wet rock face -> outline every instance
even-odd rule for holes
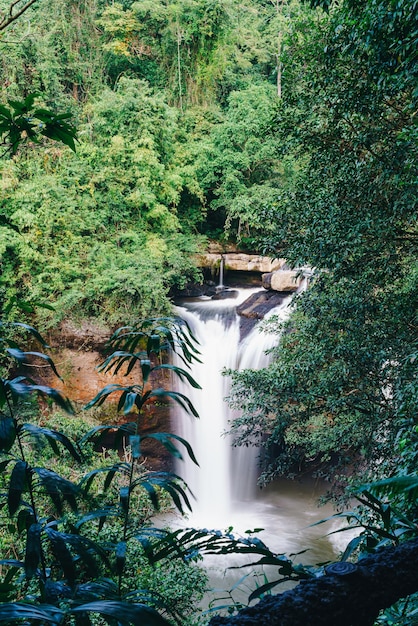
[[[103,362],[106,344],[112,332],[110,329],[101,327],[92,320],[87,320],[78,325],[70,321],[64,321],[58,332],[50,333],[47,340],[51,348],[50,353],[62,379],[58,379],[51,370],[41,364],[31,370],[31,377],[38,383],[54,387],[68,397],[74,405],[80,409],[96,396],[99,391],[109,384],[132,385],[141,382],[141,373],[139,367],[135,366],[131,373],[125,377],[123,369],[116,375],[98,370],[98,366]],[[169,403],[161,401],[145,405],[141,417],[141,431],[142,435],[154,432],[171,432]],[[148,439],[141,444],[142,457],[147,467],[156,471],[167,471],[172,468],[172,456],[154,439]],[[117,404],[120,394],[116,393],[109,396],[108,401],[94,414],[98,424],[103,423],[119,424],[138,419],[137,414],[122,415],[117,412]],[[153,388],[163,387],[170,388],[170,378],[167,373],[157,372],[152,377],[151,384]],[[101,442],[99,447],[113,447],[115,432],[109,431],[107,440]],[[124,446],[121,444],[121,454]]]
[[[241,316],[240,331],[240,336],[242,340],[252,329],[259,320],[263,319],[267,312],[280,305],[289,294],[289,292],[261,291],[252,295],[240,305],[237,308],[237,313]]]
[[[101,352],[105,349],[105,345],[111,334],[111,330],[104,326],[100,325],[93,319],[83,320],[79,325],[71,320],[64,320],[60,325],[59,329],[50,336],[48,338],[50,345],[66,348],[86,350],[92,349],[96,351]]]

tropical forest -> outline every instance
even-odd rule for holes
[[[418,0],[0,0],[0,623],[12,626],[418,626],[418,553],[417,210]]]

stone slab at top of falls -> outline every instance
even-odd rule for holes
[[[286,263],[285,259],[271,259],[270,257],[236,252],[222,254],[218,253],[209,253],[198,255],[198,264],[200,267],[215,268],[219,267],[221,260],[223,259],[226,270],[250,272],[257,272],[261,273],[272,272],[281,269]]]

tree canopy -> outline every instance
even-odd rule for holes
[[[109,325],[170,311],[172,290],[200,277],[193,257],[209,237],[286,260],[306,275],[309,287],[295,298],[288,322],[269,321],[269,325],[280,337],[269,368],[232,373],[231,405],[241,411],[230,427],[238,443],[261,442],[266,448],[262,482],[308,469],[331,480],[334,489],[359,480],[415,475],[418,443],[416,362],[417,358],[417,83],[417,8],[415,0],[310,0],[196,0],[110,3],[106,0],[14,2],[0,1],[0,132],[3,150],[0,202],[0,305],[23,298],[55,305],[55,313],[46,307],[37,320],[54,327],[65,317],[102,319]],[[415,521],[416,508],[410,493],[401,502]]]
[[[335,475],[335,466],[349,467],[358,462],[389,471],[382,461],[399,464],[398,435],[407,426],[413,429],[416,422],[416,405],[411,396],[415,383],[417,286],[416,180],[416,86],[412,79],[417,63],[411,44],[416,34],[412,3],[347,3],[331,9],[328,18],[315,32],[315,42],[303,45],[294,61],[281,109],[276,114],[276,131],[281,138],[284,152],[298,158],[299,168],[295,184],[276,199],[273,233],[259,239],[269,253],[286,257],[294,265],[314,268],[308,291],[300,295],[268,371],[237,373],[231,401],[245,412],[233,427],[240,439],[270,435],[272,465],[266,468],[266,479],[308,462],[327,474]]]

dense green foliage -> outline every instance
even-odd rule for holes
[[[88,132],[92,140],[89,144],[80,142],[76,155],[63,154],[63,148],[45,147],[43,158],[33,160],[30,155],[4,165],[2,211],[9,221],[1,236],[3,279],[10,295],[23,289],[28,290],[33,297],[56,300],[60,316],[81,313],[105,318],[110,324],[119,319],[129,320],[138,311],[147,314],[168,309],[167,292],[174,284],[181,284],[193,272],[191,262],[193,243],[180,230],[175,208],[179,200],[182,178],[173,153],[174,114],[151,94],[145,85],[122,78],[117,92],[104,90],[100,103],[90,104]]]
[[[72,113],[78,130],[77,153],[47,142],[33,147],[34,134],[10,161],[2,163],[1,223],[0,240],[2,297],[44,298],[57,305],[50,322],[55,324],[63,317],[100,317],[110,324],[169,310],[169,293],[198,276],[192,254],[201,247],[200,233],[221,236],[226,219],[230,235],[250,245],[254,235],[249,224],[260,230],[264,208],[273,201],[275,187],[291,179],[293,166],[288,162],[281,163],[272,123],[277,103],[276,90],[278,61],[277,33],[289,35],[296,18],[309,10],[295,1],[276,7],[271,3],[193,0],[189,2],[67,3],[45,0],[32,6],[2,33],[1,100],[6,104],[36,93],[36,107],[62,115]],[[233,147],[224,150],[232,134],[237,136]],[[287,49],[284,38],[279,51]],[[6,0],[0,7],[7,13]],[[32,124],[27,114],[25,124]]]
[[[382,474],[402,468],[403,472],[413,472],[416,459],[417,392],[416,379],[417,244],[416,221],[417,146],[415,117],[417,94],[413,77],[417,64],[411,42],[416,40],[416,22],[412,2],[396,2],[396,9],[379,2],[347,3],[331,9],[329,16],[314,33],[315,43],[303,44],[293,62],[292,79],[276,118],[276,130],[283,140],[283,151],[298,156],[300,167],[294,186],[279,195],[276,208],[269,209],[276,231],[259,241],[270,252],[286,257],[293,265],[314,267],[309,289],[298,297],[294,313],[284,327],[284,333],[270,368],[260,373],[250,371],[236,375],[231,402],[245,411],[234,427],[239,438],[262,438],[268,432],[271,464],[266,469],[265,479],[308,463],[335,479],[338,469],[357,467]]]
[[[44,309],[42,322],[53,326],[68,316],[100,318],[110,325],[169,311],[172,290],[199,276],[192,257],[209,236],[285,258],[294,266],[307,268],[309,289],[297,297],[289,322],[273,326],[282,336],[268,370],[234,373],[230,402],[242,412],[231,426],[239,442],[262,441],[267,447],[264,481],[309,467],[341,486],[351,477],[382,478],[376,489],[395,485],[395,510],[374,501],[374,492],[366,491],[366,503],[382,522],[383,531],[366,536],[367,549],[375,549],[378,536],[397,541],[401,530],[416,522],[417,391],[416,375],[417,245],[416,219],[417,143],[417,16],[415,0],[312,1],[204,0],[125,2],[41,0],[26,8],[23,19],[7,21],[16,9],[0,1],[1,94],[0,133],[8,159],[3,159],[0,204],[0,304],[13,297],[56,303],[55,313]],[[19,440],[11,404],[3,417],[5,453]],[[141,408],[144,389],[131,388],[124,393],[120,409]],[[10,477],[20,495],[25,487],[21,457]],[[16,514],[17,495],[8,491],[9,514]],[[11,394],[23,392],[18,379],[8,387]],[[99,403],[116,389],[110,387],[97,398]],[[78,125],[76,144],[70,118]],[[45,474],[30,470],[45,485]],[[72,491],[60,493],[71,504]],[[42,391],[61,403],[55,392]],[[386,478],[398,472],[403,478]],[[146,378],[148,365],[141,363]]]
[[[171,350],[179,353],[186,365],[197,356],[193,339],[184,325],[173,319],[154,319],[116,333],[112,345],[121,349],[110,354],[103,367],[112,371],[125,365],[130,372],[139,363],[137,384],[128,388],[110,384],[89,405],[101,404],[110,393],[120,392],[119,408],[132,418],[119,426],[94,426],[74,417],[70,402],[53,388],[34,384],[23,372],[27,364],[45,361],[57,373],[51,358],[44,353],[22,350],[13,335],[21,331],[46,348],[45,343],[35,328],[19,323],[2,322],[0,328],[1,361],[12,360],[19,363],[22,373],[18,376],[3,375],[0,381],[0,432],[2,517],[8,520],[0,534],[2,576],[0,619],[12,625],[22,619],[88,625],[96,623],[89,615],[117,618],[120,623],[170,624],[197,624],[199,620],[193,616],[193,604],[200,599],[205,586],[205,575],[179,551],[178,559],[152,556],[150,541],[145,538],[149,528],[151,514],[170,501],[181,511],[190,506],[186,488],[176,476],[166,472],[145,470],[141,459],[142,441],[147,438],[154,438],[176,456],[182,458],[181,447],[194,459],[190,446],[182,439],[168,433],[142,433],[146,419],[143,408],[153,398],[170,399],[194,414],[194,407],[181,394],[160,388],[152,389],[148,380],[153,371],[163,368],[197,385],[185,369],[161,364],[162,355]],[[44,396],[72,415],[72,419],[36,415],[36,403],[27,401],[38,395]],[[115,451],[123,438],[125,454],[95,452],[92,444],[109,431],[115,432]],[[65,425],[68,435],[60,429]]]

